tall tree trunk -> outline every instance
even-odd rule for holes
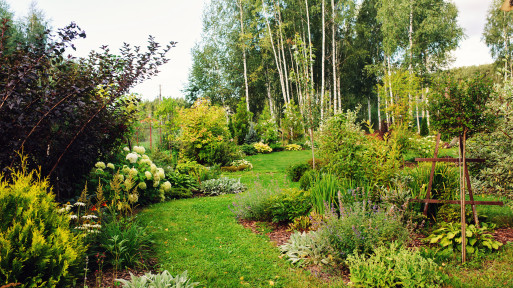
[[[249,94],[248,79],[247,74],[246,53],[246,46],[244,38],[245,38],[244,33],[243,17],[242,0],[238,0],[240,1],[237,1],[239,7],[240,15],[241,36],[242,40],[243,61],[243,67],[244,71],[243,71],[245,83],[245,87],[246,107],[248,112],[250,111],[249,102]]]
[[[334,103],[333,108],[334,114],[337,114],[337,98],[336,100],[337,95],[336,86],[337,88],[336,77],[337,79],[336,72],[336,61],[335,40],[336,35],[335,22],[335,5],[334,0],[331,0],[332,12],[332,55],[333,83],[332,92],[333,90],[333,99]]]
[[[381,131],[382,126],[381,125],[381,103],[379,95],[378,94],[377,101],[377,111],[378,123],[378,127]]]
[[[368,98],[368,104],[367,102],[368,106],[368,116],[369,126],[371,122],[372,122],[371,111],[371,100],[369,96]]]
[[[289,102],[287,100],[287,96],[284,79],[283,72],[281,69],[281,61],[279,55],[277,55],[276,49],[274,45],[272,33],[270,26],[270,24],[266,16],[265,15],[267,14],[265,9],[265,5],[262,5],[264,11],[264,17],[266,21],[267,26],[272,48],[276,66],[277,68],[280,80],[280,84],[285,105]]]
[[[503,35],[505,51],[509,54],[507,51],[507,42],[508,36],[506,30],[506,11],[503,11]],[[504,61],[504,82],[506,82],[507,78],[507,74],[508,68],[507,61]]]
[[[290,102],[291,97],[290,90],[290,83],[288,75],[287,61],[286,61],[283,37],[282,26],[281,13],[280,9],[279,4],[275,4],[277,8],[277,13],[279,32],[280,38],[279,39],[280,47],[282,52],[282,56],[283,60],[282,60],[285,79],[286,89],[288,101]]]
[[[322,41],[321,72],[321,92],[320,99],[321,103],[320,108],[320,112],[321,122],[324,118],[324,104],[325,82],[325,31],[325,0],[322,0]]]
[[[311,84],[312,86],[314,82],[313,75],[313,68],[312,49],[311,35],[310,26],[309,15],[308,0],[305,0],[306,13],[307,19],[308,37],[309,52],[310,68],[310,78]]]
[[[392,75],[391,70],[390,57],[387,57],[388,68],[389,84],[390,101],[390,105],[394,105],[393,91],[392,86]],[[393,123],[395,122],[394,115],[392,112],[391,118],[391,122]]]
[[[275,116],[274,111],[274,107],[272,99],[271,90],[271,86],[269,82],[267,81],[266,80],[266,85],[267,95],[269,103],[269,107],[272,118],[274,119]]]
[[[408,116],[412,117],[413,118],[412,99],[411,90],[412,85],[413,67],[413,63],[412,65],[413,59],[413,1],[415,0],[410,0],[409,27],[408,38],[409,36],[409,69],[408,67],[409,73],[409,83],[408,99],[409,103],[408,104]],[[420,127],[421,126],[417,125],[418,129],[419,134],[420,132]],[[417,109],[417,115],[418,117],[418,107]],[[418,122],[418,118],[417,117],[417,122]]]
[[[429,93],[428,95],[429,91],[429,87],[426,87],[426,92],[425,97],[426,107],[429,107]],[[426,116],[428,127],[430,127],[430,116],[429,109],[426,109]]]

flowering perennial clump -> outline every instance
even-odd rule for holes
[[[114,179],[120,183],[122,190],[126,187],[139,189],[139,201],[144,204],[163,201],[165,199],[164,192],[168,191],[172,188],[170,182],[166,181],[166,177],[164,169],[156,166],[147,154],[143,154],[146,152],[144,147],[140,146],[134,146],[132,151],[127,147],[123,148],[123,153],[125,153],[125,160],[120,163],[108,163],[107,165],[103,162],[99,162],[95,165],[94,178],[96,179],[100,178],[100,182],[106,189],[107,195],[112,188],[110,182]],[[106,166],[111,169],[109,170],[104,170]]]
[[[231,163],[231,166],[235,167],[239,168],[237,167],[245,166],[245,170],[249,170],[253,169],[253,165],[249,161],[245,159],[240,159],[242,160],[236,160]]]
[[[268,153],[272,152],[272,148],[268,147],[270,146],[264,143],[261,142],[253,144],[254,148],[260,153]]]
[[[285,146],[285,150],[290,151],[298,151],[302,150],[302,147],[300,145],[294,144],[289,144]]]

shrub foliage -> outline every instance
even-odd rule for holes
[[[80,236],[73,235],[69,228],[70,216],[58,213],[57,205],[47,179],[42,179],[39,172],[28,172],[25,160],[21,170],[11,171],[12,182],[5,178],[4,173],[0,174],[0,285],[5,285],[11,283],[21,283],[26,287],[66,287],[73,278],[78,276],[80,265],[83,261],[85,256],[85,247]]]

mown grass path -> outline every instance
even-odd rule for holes
[[[155,237],[156,256],[162,268],[175,274],[187,270],[193,279],[200,282],[205,287],[322,287],[323,283],[303,270],[291,268],[280,256],[278,249],[268,240],[267,236],[255,234],[238,223],[229,207],[235,199],[235,194],[216,197],[208,197],[171,201],[150,206],[140,213],[139,217]],[[287,151],[263,155],[258,155],[248,158],[254,165],[254,171],[226,175],[232,177],[239,177],[250,186],[256,181],[269,185],[273,183],[288,184],[285,178],[285,168],[294,163],[304,163],[309,157],[307,151],[291,152]]]

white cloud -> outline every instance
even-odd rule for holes
[[[458,22],[460,26],[464,28],[464,31],[467,36],[465,40],[461,41],[460,46],[452,54],[456,60],[450,67],[455,67],[468,66],[492,63],[493,61],[488,48],[485,43],[481,40],[484,27],[486,23],[486,17],[491,1],[475,0],[453,0],[459,11]]]

